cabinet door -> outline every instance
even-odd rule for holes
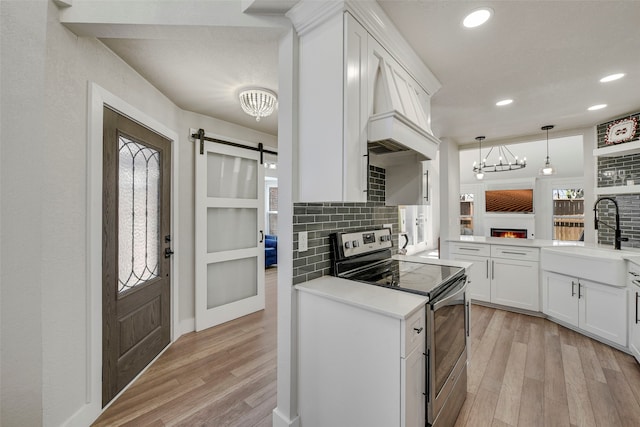
[[[640,288],[631,288],[628,295],[629,307],[629,348],[636,359],[640,362]]]
[[[578,279],[558,274],[547,272],[543,272],[542,288],[543,304],[543,313],[558,320],[563,321],[574,326],[578,326],[579,319],[578,290]]]
[[[426,362],[422,347],[413,351],[407,358],[401,360],[404,386],[404,395],[402,399],[403,410],[401,414],[402,419],[401,426],[406,427],[420,427],[425,425],[425,399],[426,383],[425,364]]]
[[[627,321],[628,323],[626,296],[626,288],[618,288],[599,284],[581,279],[579,292],[580,300],[580,328],[623,346],[627,346]]]
[[[472,302],[475,300],[489,302],[491,301],[491,284],[489,276],[489,267],[490,259],[487,257],[473,255],[453,254],[452,257],[455,260],[464,261],[473,263],[469,269],[467,269],[467,274],[469,282],[468,287],[468,294]]]
[[[532,311],[539,311],[539,262],[515,260],[501,259],[491,259],[491,303],[500,304]]]
[[[344,100],[344,161],[343,165],[344,187],[344,201],[366,202],[368,186],[367,127],[369,113],[368,108],[368,33],[349,13],[345,13],[345,40],[344,59],[345,67],[343,84],[345,89]]]

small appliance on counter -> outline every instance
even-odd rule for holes
[[[331,234],[332,274],[338,277],[429,297],[426,306],[426,347],[424,353],[426,360],[425,368],[426,426],[449,426],[454,422],[466,398],[467,370],[467,338],[469,334],[469,306],[466,296],[467,278],[464,268],[426,260],[422,262],[394,259],[391,250],[393,246],[390,229],[385,228],[354,232]]]

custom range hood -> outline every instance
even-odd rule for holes
[[[390,61],[376,55],[378,62],[373,85],[373,114],[369,117],[367,140],[370,153],[380,155],[404,152],[413,152],[417,154],[418,160],[429,160],[435,158],[440,141],[432,135],[429,116],[430,102],[429,96],[409,75],[406,71],[396,64],[391,65]]]

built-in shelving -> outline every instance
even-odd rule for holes
[[[640,193],[640,185],[624,185],[626,186],[599,187],[595,188],[595,195],[606,195],[631,194],[635,194]]]
[[[599,148],[593,150],[593,156],[598,157],[617,157],[627,155],[637,154],[640,153],[640,140],[614,145],[607,146]]]

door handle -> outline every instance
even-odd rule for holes
[[[263,230],[258,231],[260,232],[260,239],[259,243],[262,243],[264,240],[264,234]]]
[[[581,284],[578,280],[578,299],[581,299]]]
[[[640,321],[638,318],[638,299],[640,295],[637,291],[636,293],[635,310],[635,322],[636,324],[640,323]]]
[[[170,249],[172,248],[165,248],[164,253],[164,257],[166,258],[170,258],[174,253],[175,252]]]
[[[571,295],[572,297],[575,296],[575,283],[576,285],[575,281],[572,280],[572,295]]]

